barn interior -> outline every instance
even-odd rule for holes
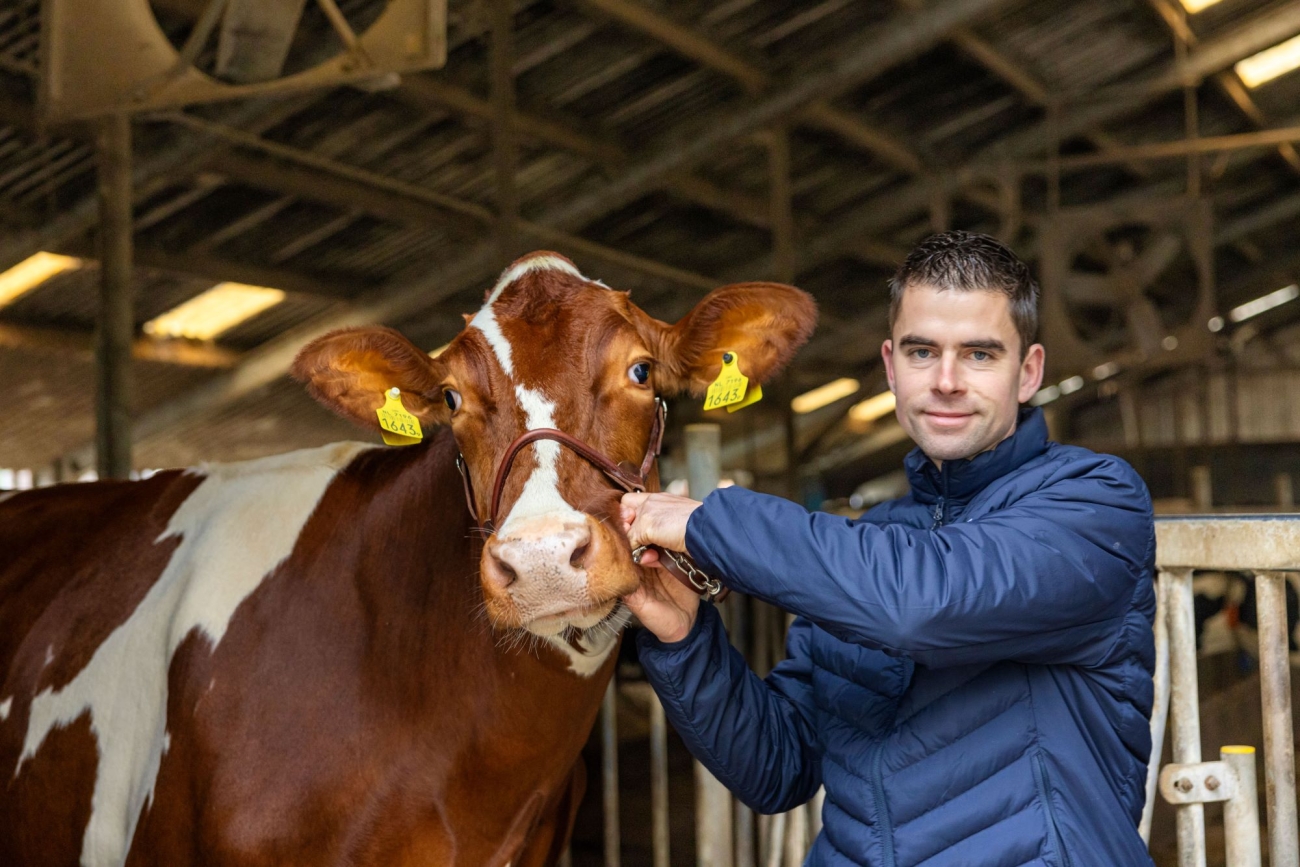
[[[456,335],[504,265],[531,249],[557,250],[661,320],[676,321],[710,288],[741,280],[780,280],[812,293],[821,311],[817,332],[763,401],[736,414],[705,412],[694,400],[672,404],[663,477],[685,478],[684,426],[705,421],[721,426],[721,473],[729,481],[849,515],[906,491],[899,460],[913,446],[895,419],[880,360],[891,275],[913,245],[931,232],[955,227],[998,236],[1030,263],[1040,284],[1048,376],[1037,396],[1056,439],[1124,456],[1143,475],[1161,512],[1291,512],[1300,461],[1300,9],[1296,0],[467,0],[294,2],[178,0],[8,0],[0,10],[0,453],[0,491],[257,457],[359,436],[286,376],[296,349],[340,324],[385,323],[434,353]],[[186,91],[180,75],[130,84],[131,53],[70,16],[138,6],[122,26],[168,45],[203,81]],[[689,763],[677,745],[673,754],[675,863],[693,863]],[[595,772],[571,855],[573,865],[611,863],[601,841],[600,787]],[[398,11],[430,28],[422,47],[357,42]],[[633,687],[620,700],[628,761],[645,768],[641,697]],[[1233,650],[1202,699],[1236,690],[1251,671]],[[649,843],[626,850],[623,864],[653,863]],[[624,819],[635,826],[641,802],[629,793]],[[588,765],[600,765],[598,731]]]

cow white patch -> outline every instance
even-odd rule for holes
[[[166,729],[168,673],[173,653],[191,632],[198,628],[216,650],[237,608],[292,551],[300,533],[333,477],[360,453],[375,446],[357,443],[337,444],[231,465],[212,465],[193,472],[206,476],[173,515],[158,542],[178,537],[180,542],[163,572],[129,618],[108,636],[79,675],[57,692],[47,688],[33,698],[23,750],[15,770],[15,778],[54,728],[65,726],[89,711],[98,747],[98,768],[80,860],[82,867],[122,867],[142,811],[151,800],[164,749],[170,744]]]
[[[11,711],[13,698],[11,696],[0,703],[0,722],[7,720]]]
[[[536,467],[526,481],[520,496],[503,522],[499,532],[503,536],[508,536],[510,527],[520,521],[545,515],[581,523],[586,517],[572,507],[559,493],[558,464],[560,444],[552,440],[540,440],[533,444]],[[555,428],[554,404],[539,391],[517,384],[516,397],[525,411],[527,429]]]
[[[571,263],[560,257],[545,254],[530,256],[515,263],[502,273],[485,302],[485,308],[490,308],[510,284],[529,273],[550,270],[563,272],[583,280],[587,280]]]
[[[619,635],[631,620],[631,614],[629,610],[620,605],[617,611],[604,623],[588,632],[580,642],[582,650],[575,648],[560,635],[547,636],[546,643],[567,657],[569,661],[569,670],[582,677],[589,677],[599,671],[617,644]]]

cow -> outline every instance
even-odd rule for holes
[[[617,462],[638,463],[650,449],[660,396],[704,393],[730,351],[753,383],[780,372],[815,325],[815,306],[800,290],[767,282],[716,288],[674,326],[651,318],[622,293],[583,277],[569,259],[542,251],[511,264],[447,350],[433,359],[395,331],[378,327],[344,329],[303,347],[291,371],[323,405],[371,432],[391,394],[419,421],[421,443],[402,447],[344,442],[240,463],[158,473],[145,481],[107,481],[26,491],[0,503],[0,862],[27,867],[269,867],[273,865],[452,865],[532,867],[558,860],[585,785],[579,754],[593,724],[628,616],[620,600],[643,579],[616,516],[620,491],[586,459],[550,439],[522,448],[501,486],[499,513],[488,515],[496,471],[509,444],[527,430],[556,427]]]

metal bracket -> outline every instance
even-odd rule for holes
[[[1224,761],[1212,761],[1186,764],[1168,764],[1161,771],[1159,779],[1159,790],[1167,802],[1175,806],[1227,801],[1235,797],[1238,789],[1237,773]]]

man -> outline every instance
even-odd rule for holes
[[[648,630],[640,642],[641,661],[670,718],[694,755],[747,804],[765,813],[789,810],[825,786],[824,827],[808,858],[808,864],[908,867],[1150,864],[1136,827],[1143,807],[1152,699],[1154,530],[1149,494],[1134,470],[1114,457],[1049,442],[1041,410],[1021,407],[1041,386],[1045,351],[1037,342],[1037,289],[1023,263],[992,237],[950,231],[930,238],[910,255],[891,283],[890,333],[881,350],[899,421],[918,446],[905,460],[912,491],[851,521],[736,487],[712,492],[702,503],[663,494],[627,495],[622,506],[631,541],[685,551],[722,583],[796,613],[784,662],[762,681],[727,642],[718,613],[672,581],[649,580],[626,601]]]

